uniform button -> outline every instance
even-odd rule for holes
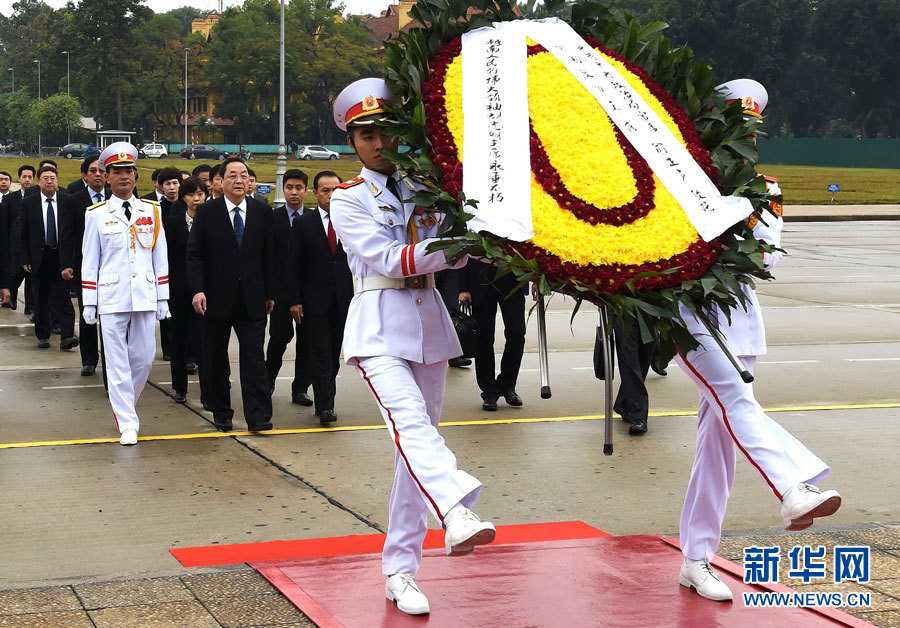
[[[394,223],[395,222],[391,219],[390,218],[388,223],[391,227]]]
[[[423,304],[422,303],[422,300],[419,298],[416,299],[416,304],[419,305]]]
[[[135,278],[136,276],[136,274],[132,274],[132,278]]]

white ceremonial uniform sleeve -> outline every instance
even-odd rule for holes
[[[160,225],[160,231],[152,253],[153,269],[157,279],[157,301],[165,300],[169,300],[169,275],[167,245],[165,234],[165,230],[161,222]]]
[[[753,229],[754,236],[759,240],[762,240],[776,247],[781,247],[781,238],[783,226],[783,218],[774,215],[770,213],[765,213],[763,217],[768,224],[763,224],[762,220],[759,220]],[[769,270],[779,262],[783,255],[782,251],[776,251],[772,253],[764,253],[763,260],[766,269]]]
[[[81,271],[83,304],[96,306],[98,302],[97,287],[101,253],[101,242],[96,213],[88,210],[85,214],[85,226],[82,244],[82,266]]]
[[[381,275],[392,278],[400,278],[443,270],[452,267],[448,264],[445,252],[427,253],[426,248],[438,238],[426,239],[414,245],[399,243],[385,227],[376,221],[358,199],[348,194],[337,194],[331,200],[332,210],[331,216],[334,227],[345,248],[353,252],[355,256]]]

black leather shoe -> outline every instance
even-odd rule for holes
[[[171,357],[170,354],[164,352],[162,360],[165,361],[169,362],[171,361]]]
[[[470,358],[458,357],[448,360],[448,366],[456,368],[464,368],[469,366],[473,363]]]
[[[227,432],[232,431],[233,427],[231,419],[226,420],[224,419],[218,419],[214,418],[214,424],[217,429],[223,432]]]
[[[520,407],[524,404],[521,398],[514,389],[512,389],[502,394],[507,404],[508,405],[514,407]]]
[[[31,323],[35,323],[35,317],[33,312],[29,312],[31,313],[28,313],[29,317],[29,322]]]
[[[639,418],[630,420],[629,435],[643,435],[648,431],[648,427],[647,418]]]
[[[192,362],[188,362],[187,364],[186,362],[186,373],[189,374],[194,374],[198,371],[198,367],[197,363]]]
[[[321,410],[318,414],[321,425],[326,425],[334,422],[338,419],[336,413],[332,410]]]
[[[68,350],[76,347],[79,345],[79,341],[78,337],[70,336],[71,337],[62,338],[60,344],[60,350]]]
[[[23,310],[23,314],[27,315],[31,315],[34,313],[33,312],[32,308],[27,305],[26,305]],[[33,322],[33,321],[34,320],[30,321]]]
[[[613,407],[613,412],[620,415],[624,423],[631,423],[631,420],[624,412],[620,407],[614,404]]]
[[[292,403],[297,404],[304,406],[313,406],[313,399],[305,392],[301,392],[292,394]]]
[[[258,424],[248,425],[248,431],[255,432],[259,432],[272,430],[273,428],[271,421],[267,421]]]
[[[61,329],[59,325],[54,323],[51,327],[51,333],[56,335],[60,335],[61,333]]]
[[[174,395],[174,401],[177,403],[181,404],[185,404],[186,402],[186,395],[185,393],[175,392]]]
[[[96,365],[87,364],[82,366],[81,373],[82,376],[90,376],[95,375]]]
[[[50,347],[50,344],[49,339],[38,339],[37,344],[38,348],[45,349]]]
[[[490,396],[492,397],[487,397],[483,399],[482,408],[486,411],[496,411],[498,408],[497,401],[497,397]]]
[[[662,377],[667,377],[667,370],[659,365],[656,360],[652,360],[650,364],[650,368],[654,371],[653,372]]]

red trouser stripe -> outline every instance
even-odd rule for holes
[[[726,410],[715,391],[707,381],[687,359],[679,350],[678,354],[691,371],[703,384],[708,390],[721,410],[722,415],[725,426],[734,442],[747,459],[759,472],[780,502],[783,497],[756,461],[752,458],[748,452],[741,444],[734,433],[730,424]]]
[[[415,262],[415,244],[408,246],[409,252],[409,262],[410,270],[412,275],[416,275],[417,273]]]
[[[401,269],[404,276],[409,276],[409,271],[406,255],[409,247],[405,246],[401,252]]]
[[[378,404],[385,410],[392,429],[395,445],[400,455],[403,459],[409,473],[417,485],[422,494],[428,499],[439,518],[443,523],[444,516],[433,499],[428,493],[413,471],[406,455],[400,443],[400,435],[390,410],[382,402],[367,374],[361,365],[358,358],[354,358],[356,362],[356,366],[360,371],[364,379],[375,397]]]

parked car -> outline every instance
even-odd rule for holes
[[[57,153],[58,156],[68,159],[75,157],[83,158],[89,154],[91,155],[100,153],[100,150],[92,145],[81,143],[70,143],[60,148]],[[87,149],[90,145],[90,150]]]
[[[143,145],[139,150],[139,156],[145,158],[157,158],[159,159],[168,157],[168,153],[164,145],[159,143],[151,143]]]
[[[226,159],[229,155],[227,151],[208,145],[197,144],[183,148],[178,155],[182,158],[191,159],[216,159],[222,161]]]
[[[306,146],[301,146],[297,153],[297,158],[305,160],[336,160],[340,159],[339,153],[328,149],[322,146],[312,145],[308,145]]]

